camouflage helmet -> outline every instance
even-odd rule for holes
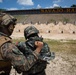
[[[39,30],[33,26],[29,26],[25,28],[24,31],[24,35],[26,39],[31,35],[34,34],[38,34],[39,32]]]
[[[14,26],[16,23],[17,19],[10,15],[3,13],[1,14],[0,15],[0,26],[8,26],[11,22]]]

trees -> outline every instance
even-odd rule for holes
[[[5,11],[7,10],[5,9],[1,9],[0,7],[0,12]]]
[[[70,7],[72,7],[76,8],[76,5],[74,4]]]

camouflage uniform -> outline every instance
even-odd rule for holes
[[[17,45],[17,46],[21,52],[25,55],[26,58],[31,60],[33,57],[30,59],[28,56],[32,54],[32,53],[35,49],[36,48],[35,45],[35,41],[42,41],[43,43],[43,46],[39,56],[39,58],[35,64],[33,64],[35,65],[31,67],[31,69],[23,73],[23,75],[26,75],[27,72],[27,75],[46,75],[45,70],[48,62],[46,62],[52,59],[56,57],[55,56],[54,53],[50,52],[50,49],[47,43],[43,42],[43,40],[44,39],[38,36],[39,31],[33,26],[27,26],[29,27],[25,28],[24,33],[24,35],[27,40],[24,42],[19,42]]]
[[[13,65],[13,66],[19,73],[24,71],[28,71],[31,67],[32,66],[34,65],[38,58],[38,54],[35,50],[33,53],[33,55],[29,55],[28,57],[33,57],[32,59],[30,58],[31,59],[31,63],[29,59],[28,61],[25,56],[24,56],[22,52],[20,52],[20,50],[12,43],[12,39],[9,37],[12,33],[14,28],[8,26],[11,26],[9,25],[14,26],[15,25],[16,19],[10,15],[6,14],[1,14],[0,19],[1,17],[0,22],[0,75],[3,74],[1,75],[5,74],[3,75],[9,75],[10,69],[11,69],[11,65]]]

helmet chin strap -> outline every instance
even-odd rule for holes
[[[14,30],[10,31],[9,27],[7,30],[10,37],[10,35],[14,32],[12,31]]]

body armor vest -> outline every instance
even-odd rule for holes
[[[11,66],[11,65],[10,61],[6,60],[5,61],[2,57],[1,50],[1,46],[5,43],[9,41],[10,41],[12,40],[8,37],[4,36],[0,36],[0,74],[3,73],[10,72]]]

